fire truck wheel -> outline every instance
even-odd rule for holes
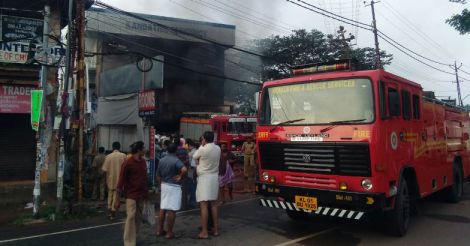
[[[406,234],[410,221],[410,212],[411,208],[409,188],[407,183],[405,179],[402,179],[399,187],[399,191],[395,199],[395,205],[394,209],[386,214],[386,220],[385,222],[388,228],[388,232],[392,235],[399,237],[403,236]]]
[[[463,192],[463,176],[460,168],[456,165],[454,167],[453,175],[454,181],[453,185],[445,189],[445,192],[447,200],[448,201],[452,203],[456,203],[459,202],[462,196]]]
[[[308,219],[309,215],[308,213],[296,211],[286,210],[288,216],[294,221],[304,221]]]

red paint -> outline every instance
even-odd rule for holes
[[[453,164],[457,156],[460,157],[465,178],[470,176],[470,143],[469,139],[470,127],[469,113],[458,108],[444,105],[440,102],[425,100],[423,96],[423,89],[419,84],[381,70],[369,70],[371,71],[337,72],[301,76],[263,83],[262,100],[267,88],[277,86],[338,79],[367,78],[372,80],[375,121],[368,123],[338,124],[327,131],[329,138],[323,138],[323,142],[338,143],[364,142],[369,144],[371,177],[367,177],[324,174],[309,172],[272,170],[259,166],[260,181],[264,183],[262,175],[265,171],[271,176],[275,176],[278,185],[301,187],[308,189],[323,189],[339,191],[339,184],[345,181],[348,185],[348,191],[364,193],[372,192],[377,193],[382,193],[389,197],[390,184],[396,184],[400,179],[400,172],[404,166],[411,166],[416,173],[421,197],[427,196],[453,184]],[[295,125],[285,125],[275,127],[271,125],[258,125],[257,130],[258,134],[257,144],[265,142],[291,142],[287,135],[305,133],[306,124],[302,126],[300,122]],[[400,104],[401,116],[396,116],[385,119],[381,119],[379,81],[384,81],[386,88],[395,87],[400,93]],[[413,106],[410,120],[403,119],[402,100],[402,90],[408,91],[411,95],[411,105],[413,105],[413,95],[418,96],[420,108],[420,119],[413,119]],[[309,133],[318,134],[323,129],[332,125],[325,124],[321,125],[310,125]],[[362,188],[361,181],[366,178],[372,179],[373,187],[369,192]],[[259,147],[258,157],[260,161],[267,158]],[[397,135],[396,142],[390,141],[394,131]],[[437,180],[437,188],[433,189],[432,180]],[[384,101],[387,105],[388,93]],[[321,105],[312,105],[312,107],[321,107]],[[448,183],[443,183],[446,176]],[[290,102],[282,102],[288,106]]]
[[[28,86],[6,85],[0,85],[0,113],[16,113],[27,114],[31,112],[31,90],[35,88]]]

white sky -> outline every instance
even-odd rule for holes
[[[100,0],[106,3],[125,10],[134,12],[236,25],[237,32],[236,37],[239,45],[244,40],[266,37],[272,35],[287,35],[288,30],[304,28],[308,30],[316,29],[326,33],[332,33],[340,25],[344,25],[346,29],[357,37],[357,46],[362,47],[374,47],[374,40],[371,32],[355,28],[304,9],[284,0],[132,0]],[[445,19],[453,14],[461,12],[465,7],[470,8],[470,3],[464,5],[451,3],[447,0],[383,0],[376,4],[376,15],[378,29],[404,46],[425,57],[447,64],[452,64],[456,60],[458,64],[463,63],[463,70],[470,73],[470,34],[462,35],[445,23]],[[419,63],[381,40],[379,40],[380,47],[395,56],[391,66],[386,67],[387,70],[421,84],[425,90],[434,90],[437,96],[447,96],[456,97],[456,91],[455,76],[437,71]],[[303,0],[314,5],[346,17],[369,24],[372,20],[370,7],[365,7],[362,0]],[[460,75],[469,80],[461,82],[462,98],[470,94],[470,74],[460,73]],[[418,58],[429,64],[446,71],[453,72],[451,68]],[[464,100],[464,104],[470,104],[470,95]]]

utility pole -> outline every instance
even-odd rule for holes
[[[64,147],[65,139],[66,123],[66,118],[64,114],[62,114],[61,125],[59,140],[59,161],[57,175],[57,195],[56,214],[59,214],[61,210],[61,206],[63,195],[63,178],[65,162],[65,152]],[[73,16],[73,0],[68,0],[68,22],[67,43],[66,52],[65,71],[63,75],[63,93],[68,93],[69,82],[71,63],[71,41],[73,34],[72,20]],[[67,103],[66,97],[63,97],[62,107],[57,110],[62,113],[61,109],[64,108]]]
[[[373,31],[375,42],[375,50],[376,54],[375,59],[375,65],[376,69],[378,69],[382,67],[380,56],[380,52],[378,38],[378,34],[377,30],[375,13],[374,4],[381,2],[379,1],[375,2],[372,0],[369,5],[364,5],[367,6],[371,6],[372,13],[372,17],[373,21],[372,20]]]
[[[81,202],[83,197],[83,158],[84,150],[83,152],[84,144],[84,95],[85,97],[84,88],[84,74],[85,67],[84,63],[85,41],[85,35],[84,31],[85,27],[85,5],[84,0],[76,0],[77,9],[77,27],[78,31],[77,42],[78,45],[77,50],[77,71],[78,91],[77,95],[79,102],[79,115],[78,132],[79,130],[78,139],[79,143],[78,148],[78,201]]]
[[[454,61],[454,65],[450,67],[454,69],[456,78],[457,90],[458,98],[458,102],[459,106],[463,107],[463,102],[461,96],[460,84],[459,80],[458,71],[462,66],[462,64],[459,64],[461,65],[457,67],[457,65],[456,61]]]
[[[43,150],[45,143],[44,129],[45,127],[45,108],[46,102],[45,98],[47,87],[47,66],[41,65],[41,72],[39,89],[44,90],[43,95],[41,110],[41,118],[37,134],[36,164],[35,173],[35,179],[33,193],[33,217],[38,217],[40,203],[41,185],[41,172],[43,168],[45,159],[45,152],[47,152]],[[49,51],[48,47],[49,35],[50,11],[50,6],[46,4],[44,8],[43,39],[42,46],[45,51],[45,61],[49,61],[47,55]]]

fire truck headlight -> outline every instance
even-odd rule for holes
[[[275,183],[276,181],[276,180],[275,176],[270,176],[269,179],[270,184],[271,183]]]
[[[364,179],[363,181],[362,179],[361,186],[366,190],[371,190],[373,186],[372,181],[369,179]]]
[[[268,181],[269,180],[269,176],[267,172],[263,172],[262,175],[264,181]]]

